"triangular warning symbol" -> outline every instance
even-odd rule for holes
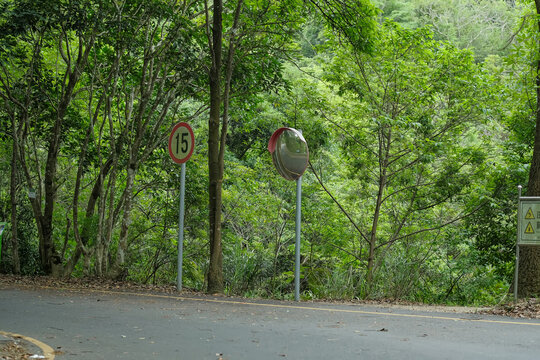
[[[535,219],[533,212],[531,208],[529,208],[526,214],[525,219]]]
[[[534,230],[530,222],[529,222],[525,230],[525,233],[528,234],[534,234]]]

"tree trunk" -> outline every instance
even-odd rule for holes
[[[520,246],[518,296],[521,297],[528,297],[540,294],[540,246]],[[539,50],[536,73],[536,126],[533,153],[531,164],[527,191],[527,195],[532,196],[540,196],[540,48]],[[535,0],[537,14],[540,14],[540,0]],[[540,21],[538,21],[538,30],[540,34]]]
[[[17,127],[15,123],[15,117],[12,117],[12,126],[13,146],[11,166],[11,180],[10,185],[11,207],[11,228],[12,262],[12,266],[14,274],[20,274],[20,265],[18,241],[17,205],[17,167],[18,163],[17,159],[18,149],[18,136]]]
[[[385,131],[384,126],[379,132],[379,177],[378,192],[373,217],[373,221],[369,239],[369,249],[367,271],[367,291],[366,295],[369,296],[373,285],[373,278],[375,270],[375,254],[377,238],[377,231],[384,194],[387,184],[387,175],[390,152],[391,136],[391,130]]]
[[[121,229],[118,247],[116,263],[116,271],[121,271],[125,263],[125,253],[127,249],[128,242],[129,228],[131,221],[131,214],[133,199],[133,187],[135,179],[136,171],[136,165],[132,161],[127,170],[127,175],[125,192],[124,207],[124,212],[122,220]],[[113,276],[119,276],[122,274],[118,273]]]
[[[223,179],[219,158],[220,146],[220,137],[221,91],[222,40],[223,31],[222,28],[222,0],[214,0],[213,17],[212,38],[210,44],[212,59],[212,64],[209,75],[210,79],[210,103],[208,149],[209,185],[209,227],[210,261],[207,279],[208,283],[207,291],[210,293],[223,292],[224,288],[222,263],[223,263],[221,232],[222,183]]]
[[[73,94],[76,86],[79,81],[86,66],[88,57],[95,41],[95,37],[93,34],[86,44],[82,36],[79,40],[78,56],[74,63],[66,62],[67,70],[66,82],[63,85],[65,86],[57,108],[56,118],[52,129],[48,146],[44,183],[45,199],[44,209],[42,215],[36,214],[36,219],[41,222],[40,251],[42,268],[45,273],[58,277],[63,275],[62,260],[56,251],[53,239],[53,217],[58,185],[57,182],[58,159],[61,143],[60,138],[64,120],[69,106],[73,99]]]
[[[222,98],[221,91],[222,39],[223,35],[222,20],[222,0],[214,0],[214,14],[212,32],[212,41],[210,45],[212,57],[212,66],[210,70],[210,105],[208,149],[209,183],[209,205],[210,261],[208,275],[208,293],[223,292],[223,264],[221,223],[222,207],[222,186],[224,174],[224,158],[226,146],[226,139],[228,128],[229,104],[232,74],[234,69],[235,33],[238,26],[243,0],[238,0],[236,6],[233,26],[230,32],[229,47],[226,64],[224,93]]]

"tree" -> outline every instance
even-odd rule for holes
[[[0,91],[13,127],[12,136],[17,158],[28,186],[36,189],[36,198],[31,201],[39,233],[42,268],[46,273],[61,276],[70,274],[83,256],[86,274],[91,272],[90,266],[94,256],[96,274],[118,275],[122,273],[128,242],[131,213],[136,195],[135,186],[137,173],[156,148],[163,144],[165,135],[179,115],[178,108],[187,98],[196,97],[198,45],[191,36],[194,31],[191,20],[199,11],[192,4],[176,5],[158,1],[142,1],[127,3],[114,3],[88,0],[75,3],[26,1],[8,6],[3,23],[3,45],[8,51],[3,55]],[[57,206],[65,205],[66,217],[65,237],[62,245],[52,234],[59,233],[55,220],[58,216]],[[115,228],[120,221],[118,243],[114,243]],[[89,194],[82,188],[90,188]],[[86,199],[86,207],[80,204]]]
[[[177,111],[183,103],[197,94],[199,48],[192,38],[194,33],[192,19],[198,15],[195,8],[186,3],[179,5],[142,1],[137,8],[124,4],[125,9],[117,9],[118,19],[115,23],[116,30],[121,34],[121,39],[113,39],[109,46],[114,49],[115,58],[110,60],[113,65],[107,72],[116,76],[105,88],[103,95],[105,104],[102,111],[103,124],[107,120],[110,133],[110,139],[107,159],[102,161],[102,169],[112,166],[112,174],[122,171],[125,176],[125,184],[119,202],[122,206],[122,214],[116,258],[109,270],[113,276],[124,276],[122,268],[125,264],[132,210],[137,193],[135,189],[136,177],[139,171],[158,147],[163,146],[165,136],[169,131],[176,117],[184,116]],[[105,220],[103,203],[101,203],[99,224],[105,235],[97,238],[98,263],[103,264],[103,270],[98,269],[98,273],[104,272],[108,269],[106,265],[112,241],[112,227],[115,222],[114,192],[112,188],[109,193],[111,197],[108,207],[109,218]],[[116,183],[111,173],[110,184]],[[94,66],[99,67],[100,63],[97,58]],[[98,101],[96,113],[100,110]],[[122,38],[131,39],[128,43]],[[118,115],[118,109],[124,110]],[[79,173],[83,172],[80,166]]]
[[[212,27],[209,22],[210,17],[207,2],[205,2],[207,23],[207,32],[211,58],[211,65],[209,73],[210,105],[208,143],[209,202],[209,224],[210,250],[208,277],[208,292],[222,292],[224,287],[223,282],[223,258],[221,240],[221,208],[222,204],[221,193],[221,185],[224,169],[223,160],[225,149],[225,138],[228,118],[223,117],[223,126],[221,127],[222,141],[219,141],[221,121],[222,95],[222,73],[223,15],[223,0],[213,0],[213,14]],[[230,88],[230,79],[232,75],[232,64],[234,45],[232,44],[228,62],[230,65],[227,69],[227,93],[224,104],[224,111],[228,111],[228,92]],[[234,27],[238,27],[238,18],[242,3],[240,0],[236,6]]]
[[[222,292],[224,288],[223,278],[222,223],[222,185],[224,173],[224,161],[229,122],[231,100],[235,99],[240,102],[240,96],[248,97],[252,94],[278,86],[281,82],[281,65],[279,60],[290,45],[289,41],[300,18],[300,2],[293,0],[274,2],[270,1],[254,2],[241,0],[224,3],[220,0],[214,0],[212,10],[206,4],[207,34],[210,59],[210,65],[208,71],[210,95],[210,104],[208,128],[209,210],[210,263],[207,277],[208,285],[208,292]],[[224,6],[230,8],[228,12],[224,12]]]
[[[331,186],[320,181],[351,222],[365,246],[360,248],[355,256],[366,268],[367,295],[373,290],[376,272],[394,247],[417,243],[432,243],[444,227],[455,223],[475,209],[466,207],[466,195],[473,183],[473,179],[482,173],[486,147],[476,129],[482,116],[482,104],[487,88],[470,52],[459,50],[447,43],[432,40],[432,35],[427,29],[407,30],[392,22],[382,24],[381,39],[373,56],[362,54],[346,49],[339,52],[333,61],[328,78],[338,87],[343,99],[327,109],[321,108],[327,119],[335,128],[341,139],[349,175],[357,181],[359,189],[355,191],[358,201],[354,209],[346,209],[341,200],[332,195]]]
[[[468,48],[474,50],[476,61],[481,61],[489,55],[501,54],[509,49],[505,46],[511,36],[513,23],[518,15],[517,6],[514,1],[498,0],[482,0],[478,1],[460,0],[441,1],[423,0],[404,1],[400,0],[381,0],[376,1],[383,11],[383,16],[390,18],[404,26],[411,28],[430,26],[436,40],[442,40],[450,42],[459,48]]]
[[[14,144],[20,144],[17,149],[19,153],[14,155],[22,165],[28,187],[37,189],[37,196],[31,200],[32,206],[36,220],[40,242],[41,263],[44,273],[54,273],[59,264],[53,239],[53,216],[58,187],[57,168],[62,135],[69,107],[75,96],[75,90],[86,67],[89,54],[94,44],[100,20],[98,9],[80,4],[75,5],[51,1],[41,2],[25,1],[9,7],[2,31],[8,52],[4,54],[0,94],[9,105],[14,139]],[[42,191],[41,183],[36,186],[27,164],[25,147],[22,143],[25,139],[15,139],[20,133],[27,137],[32,126],[32,116],[36,113],[50,121],[52,126],[47,126],[47,144]],[[59,39],[58,55],[62,63],[62,75],[57,78],[58,83],[52,83],[43,53],[50,40],[51,34]],[[81,17],[86,11],[91,13],[86,22],[82,21]],[[45,106],[40,104],[38,100],[40,96],[47,99]],[[19,92],[20,87],[25,90]]]
[[[10,188],[11,208],[11,239],[13,263],[13,272],[16,274],[20,274],[21,269],[20,268],[19,252],[18,239],[19,234],[18,232],[17,209],[18,207],[17,190],[19,182],[18,169],[19,139],[22,137],[21,132],[22,126],[18,126],[14,116],[11,121],[12,145],[11,174]]]
[[[534,55],[534,77],[535,99],[535,106],[533,110],[535,127],[534,136],[533,151],[529,174],[527,189],[527,195],[532,196],[540,196],[540,49],[538,39],[540,32],[540,1],[535,0],[535,5],[536,15],[534,25],[535,26],[532,45],[535,50]],[[535,296],[540,294],[540,246],[520,246],[518,296],[521,297]]]
[[[208,146],[209,190],[210,264],[208,274],[208,292],[223,292],[223,285],[221,225],[222,188],[225,152],[231,99],[236,95],[246,96],[275,87],[281,83],[281,66],[279,59],[284,57],[285,50],[291,50],[290,41],[299,23],[303,18],[301,2],[294,0],[253,2],[240,0],[231,3],[214,0],[211,17],[209,6],[206,7],[207,33],[211,62],[209,69],[210,105]],[[329,28],[333,30],[346,41],[356,44],[358,48],[367,49],[371,47],[371,38],[365,34],[372,34],[374,8],[367,1],[338,1],[314,0],[309,2],[324,19]],[[224,17],[224,6],[230,6],[230,18]]]

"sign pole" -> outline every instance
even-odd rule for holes
[[[300,239],[301,233],[301,201],[302,191],[301,187],[302,179],[302,175],[305,171],[309,162],[309,152],[307,143],[302,135],[302,131],[290,128],[280,128],[273,133],[269,141],[268,149],[272,156],[273,163],[281,176],[288,180],[296,180],[297,187],[296,196],[295,242],[295,268],[294,272],[295,292],[295,300],[300,302],[300,247],[301,243]]]
[[[182,291],[182,276],[183,254],[184,222],[185,183],[186,163],[193,153],[195,141],[193,131],[190,125],[184,122],[180,122],[174,126],[169,137],[168,147],[169,155],[174,162],[181,165],[180,199],[179,212],[178,250],[177,273],[177,290]]]
[[[181,172],[180,195],[179,223],[178,248],[178,258],[177,281],[177,290],[180,291],[182,290],[182,276],[183,254],[183,249],[184,227],[184,213],[185,191],[185,182],[186,166],[185,162],[181,164]]]
[[[295,228],[296,232],[295,253],[295,301],[300,301],[300,247],[301,225],[301,206],[302,184],[302,177],[299,177],[296,182],[297,182],[296,211],[296,223]]]
[[[518,219],[516,249],[516,259],[514,279],[514,301],[516,304],[518,297],[518,291],[519,257],[519,249],[521,225],[521,204],[522,186],[518,184]]]

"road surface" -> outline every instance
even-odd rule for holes
[[[243,300],[215,297],[202,297],[129,293],[102,291],[40,288],[34,289],[0,285],[0,334],[20,334],[48,346],[56,352],[55,359],[180,359],[184,360],[293,359],[386,359],[540,359],[540,321],[463,313],[432,312],[363,305],[346,305]]]

